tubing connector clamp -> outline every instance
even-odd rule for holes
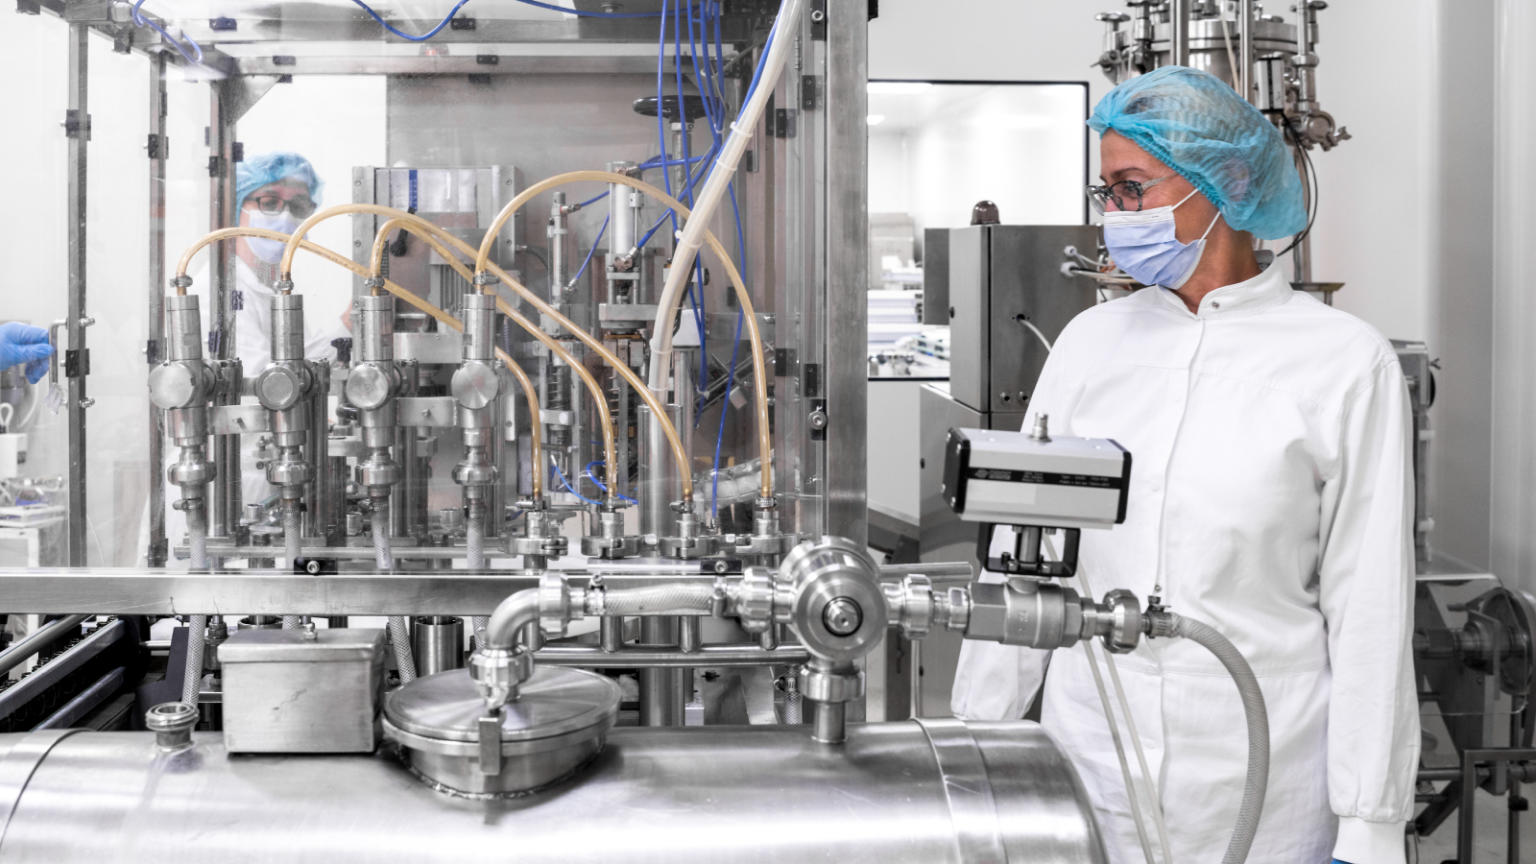
[[[475,651],[470,660],[470,675],[489,711],[498,711],[503,706],[516,698],[519,686],[532,676],[534,663],[532,654],[524,645],[510,649],[483,647]]]

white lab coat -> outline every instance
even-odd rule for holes
[[[235,291],[239,292],[238,300],[231,296],[232,305],[236,304],[236,356],[242,361],[244,378],[253,379],[271,363],[271,300],[274,292],[245,261],[237,257],[235,263]],[[351,335],[342,324],[340,309],[317,309],[307,300],[305,307],[305,358],[312,360],[333,360],[337,353],[330,340]],[[241,458],[242,503],[259,503],[275,493],[263,470],[256,467],[257,435],[246,435],[242,437]],[[180,498],[180,489],[166,483],[166,535],[172,548],[185,541],[185,515],[169,506]],[[193,276],[192,292],[198,294],[201,319],[205,334],[212,329],[209,270],[205,267]],[[173,462],[180,452],[168,438],[165,451],[167,464]],[[205,357],[211,356],[205,337],[204,347]]]
[[[1413,585],[1410,419],[1403,376],[1391,345],[1364,322],[1292,290],[1276,267],[1255,278],[1211,292],[1192,315],[1173,292],[1153,287],[1082,313],[1061,334],[1039,380],[1030,410],[1048,413],[1053,434],[1115,438],[1133,454],[1127,519],[1111,530],[1083,532],[1079,564],[1099,595],[1117,586],[1162,597],[1171,609],[1215,626],[1243,652],[1261,682],[1269,715],[1271,758],[1267,798],[1249,864],[1325,864],[1333,855],[1352,864],[1402,863],[1404,822],[1410,817],[1420,737],[1411,653]],[[1117,660],[1167,822],[1173,857],[1179,863],[1216,861],[1227,844],[1239,804],[1246,758],[1245,724],[1235,686],[1211,655],[1194,643],[1161,638]],[[1115,864],[1142,862],[1122,776],[1082,645],[1053,653],[968,641],[961,652],[951,704],[957,716],[978,719],[1018,718],[1044,681],[1043,723],[1064,746],[1083,778]]]

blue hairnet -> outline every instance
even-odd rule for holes
[[[1166,66],[1121,83],[1100,100],[1088,122],[1091,128],[1101,134],[1112,130],[1124,136],[1182,176],[1218,208],[1230,227],[1270,241],[1302,231],[1308,219],[1299,175],[1287,146],[1273,124],[1228,84],[1205,72],[1181,66]]]
[[[321,197],[322,184],[310,162],[301,155],[291,152],[273,152],[238,162],[236,169],[236,195],[237,207],[241,205],[251,193],[270,184],[290,179],[308,184],[310,197],[318,204]]]

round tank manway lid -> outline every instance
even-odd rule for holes
[[[608,678],[586,671],[562,667],[540,666],[519,689],[519,696],[503,710],[502,741],[521,741],[548,738],[598,726],[609,728],[616,717],[621,696],[619,686]],[[401,687],[389,700],[384,713],[389,722],[404,732],[438,740],[472,742],[478,740],[478,722],[486,708],[467,671],[460,669],[419,678]]]

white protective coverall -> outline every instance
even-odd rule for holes
[[[1114,438],[1133,454],[1129,506],[1123,525],[1082,534],[1079,563],[1099,595],[1119,586],[1216,626],[1252,664],[1266,698],[1271,738],[1270,782],[1249,864],[1327,864],[1331,855],[1353,864],[1398,864],[1404,860],[1404,824],[1411,814],[1420,735],[1411,651],[1413,588],[1411,426],[1405,383],[1392,346],[1364,322],[1292,290],[1276,267],[1257,277],[1212,291],[1193,315],[1172,291],[1152,287],[1081,313],[1061,334],[1038,382],[1030,411],[1047,413],[1054,434]],[[1166,819],[1173,858],[1179,864],[1218,861],[1234,826],[1244,778],[1247,740],[1237,688],[1212,656],[1194,642],[1160,638],[1118,658],[1120,673]],[[1050,652],[967,641],[961,653],[951,703],[956,716],[974,719],[1019,718],[1045,679],[1043,723],[1068,752],[1084,781],[1115,864],[1143,862],[1122,776],[1082,645]]]

